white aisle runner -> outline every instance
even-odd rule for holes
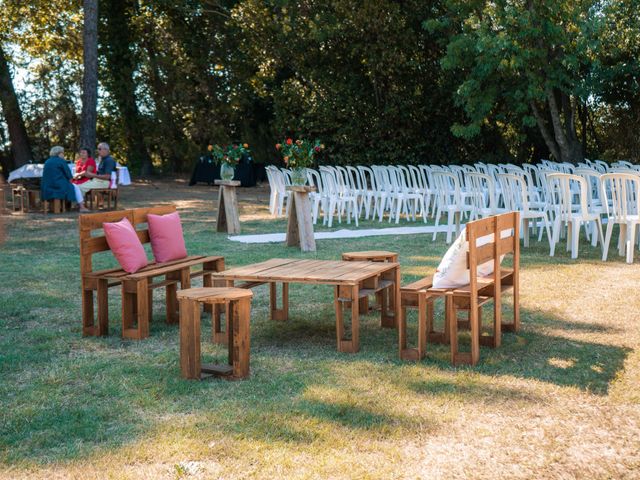
[[[396,227],[376,229],[365,229],[351,230],[345,229],[329,232],[315,232],[313,237],[317,240],[331,239],[352,238],[375,236],[394,235],[421,234],[434,233],[435,226],[421,226],[419,227]],[[229,236],[229,240],[245,243],[276,243],[285,241],[285,233],[275,233],[271,234]],[[446,225],[440,225],[437,232],[446,232]]]

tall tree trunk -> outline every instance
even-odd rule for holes
[[[83,58],[83,69],[82,112],[80,130],[80,146],[89,148],[91,152],[95,148],[96,142],[97,102],[98,78],[98,58],[97,54],[98,42],[98,0],[84,0]]]
[[[11,74],[7,60],[1,45],[0,46],[0,99],[4,116],[8,127],[12,153],[12,161],[10,161],[10,168],[14,169],[32,160],[33,156],[27,133],[17,97],[13,84]]]
[[[530,105],[535,118],[539,129],[546,144],[549,150],[555,161],[561,161],[560,151],[557,144],[548,128],[547,122],[544,117],[544,116],[534,101],[530,101]]]
[[[550,120],[551,130],[549,127],[549,123],[537,105],[533,100],[530,104],[533,113],[544,140],[551,153],[556,161],[563,162],[577,163],[584,160],[584,153],[576,132],[575,125],[573,103],[571,97],[561,92],[559,94],[561,105],[560,109],[556,97],[556,93],[550,89],[546,89],[545,102]]]
[[[130,163],[135,167],[139,167],[141,175],[146,176],[152,172],[152,162],[145,141],[143,131],[143,123],[137,105],[134,76],[137,65],[132,45],[134,36],[129,22],[131,16],[136,7],[136,0],[103,0],[101,10],[107,18],[100,33],[107,62],[108,85],[118,107],[124,131],[127,148],[127,156]]]

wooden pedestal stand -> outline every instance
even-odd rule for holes
[[[299,246],[302,252],[316,252],[316,246],[311,215],[311,206],[309,198],[309,192],[315,191],[317,187],[311,186],[287,186],[286,189],[292,193],[290,209],[289,210],[286,240],[286,246]]]
[[[236,187],[241,185],[240,181],[232,181],[215,180],[214,184],[219,186],[218,206],[217,227],[217,232],[225,231],[229,234],[240,234],[240,227],[236,191]]]

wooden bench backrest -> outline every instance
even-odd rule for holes
[[[81,273],[87,273],[92,271],[92,256],[97,253],[110,250],[109,246],[104,235],[103,227],[103,223],[117,222],[125,218],[129,220],[136,230],[137,236],[143,244],[150,242],[148,228],[138,229],[138,225],[146,223],[148,213],[162,215],[175,212],[176,208],[174,204],[161,206],[131,209],[108,212],[79,215],[79,225]],[[101,232],[97,235],[91,235],[96,230]]]
[[[467,266],[470,271],[470,284],[472,296],[477,296],[477,272],[478,266],[489,261],[493,261],[493,279],[495,283],[495,295],[499,297],[500,293],[501,273],[500,267],[501,257],[507,254],[513,254],[513,265],[514,275],[518,276],[520,247],[519,240],[519,212],[510,212],[481,219],[466,224],[466,234],[469,245],[469,252],[467,258]],[[478,246],[478,239],[482,239],[482,245]]]

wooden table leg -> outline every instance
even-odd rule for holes
[[[336,326],[338,346],[338,351],[346,353],[357,353],[359,350],[359,302],[357,301],[359,294],[359,285],[352,286],[335,286],[335,292]],[[344,323],[344,309],[343,300],[345,299],[349,300],[351,312],[351,339],[346,338]]]
[[[234,315],[233,332],[233,339],[232,348],[234,352],[233,357],[233,374],[234,378],[245,378],[249,376],[250,350],[250,317],[251,299],[242,299],[237,302],[236,315]]]
[[[200,336],[200,307],[198,303],[188,299],[180,299],[180,359],[181,373],[183,378],[192,379],[201,379]]]
[[[399,267],[396,267],[391,274],[392,276],[391,281],[393,282],[382,292],[381,315],[381,326],[384,328],[398,328],[398,320],[400,317],[400,272]]]
[[[390,307],[393,309],[394,321],[393,325],[397,327],[398,322],[397,322],[400,316],[401,301],[400,300],[400,292],[401,278],[400,267],[398,266],[394,271],[394,282],[391,288],[390,292],[392,297],[392,301],[390,303]]]
[[[282,283],[282,308],[277,307],[277,282],[273,282],[269,284],[270,288],[270,316],[271,320],[284,321],[288,321],[288,311],[289,283]]]

